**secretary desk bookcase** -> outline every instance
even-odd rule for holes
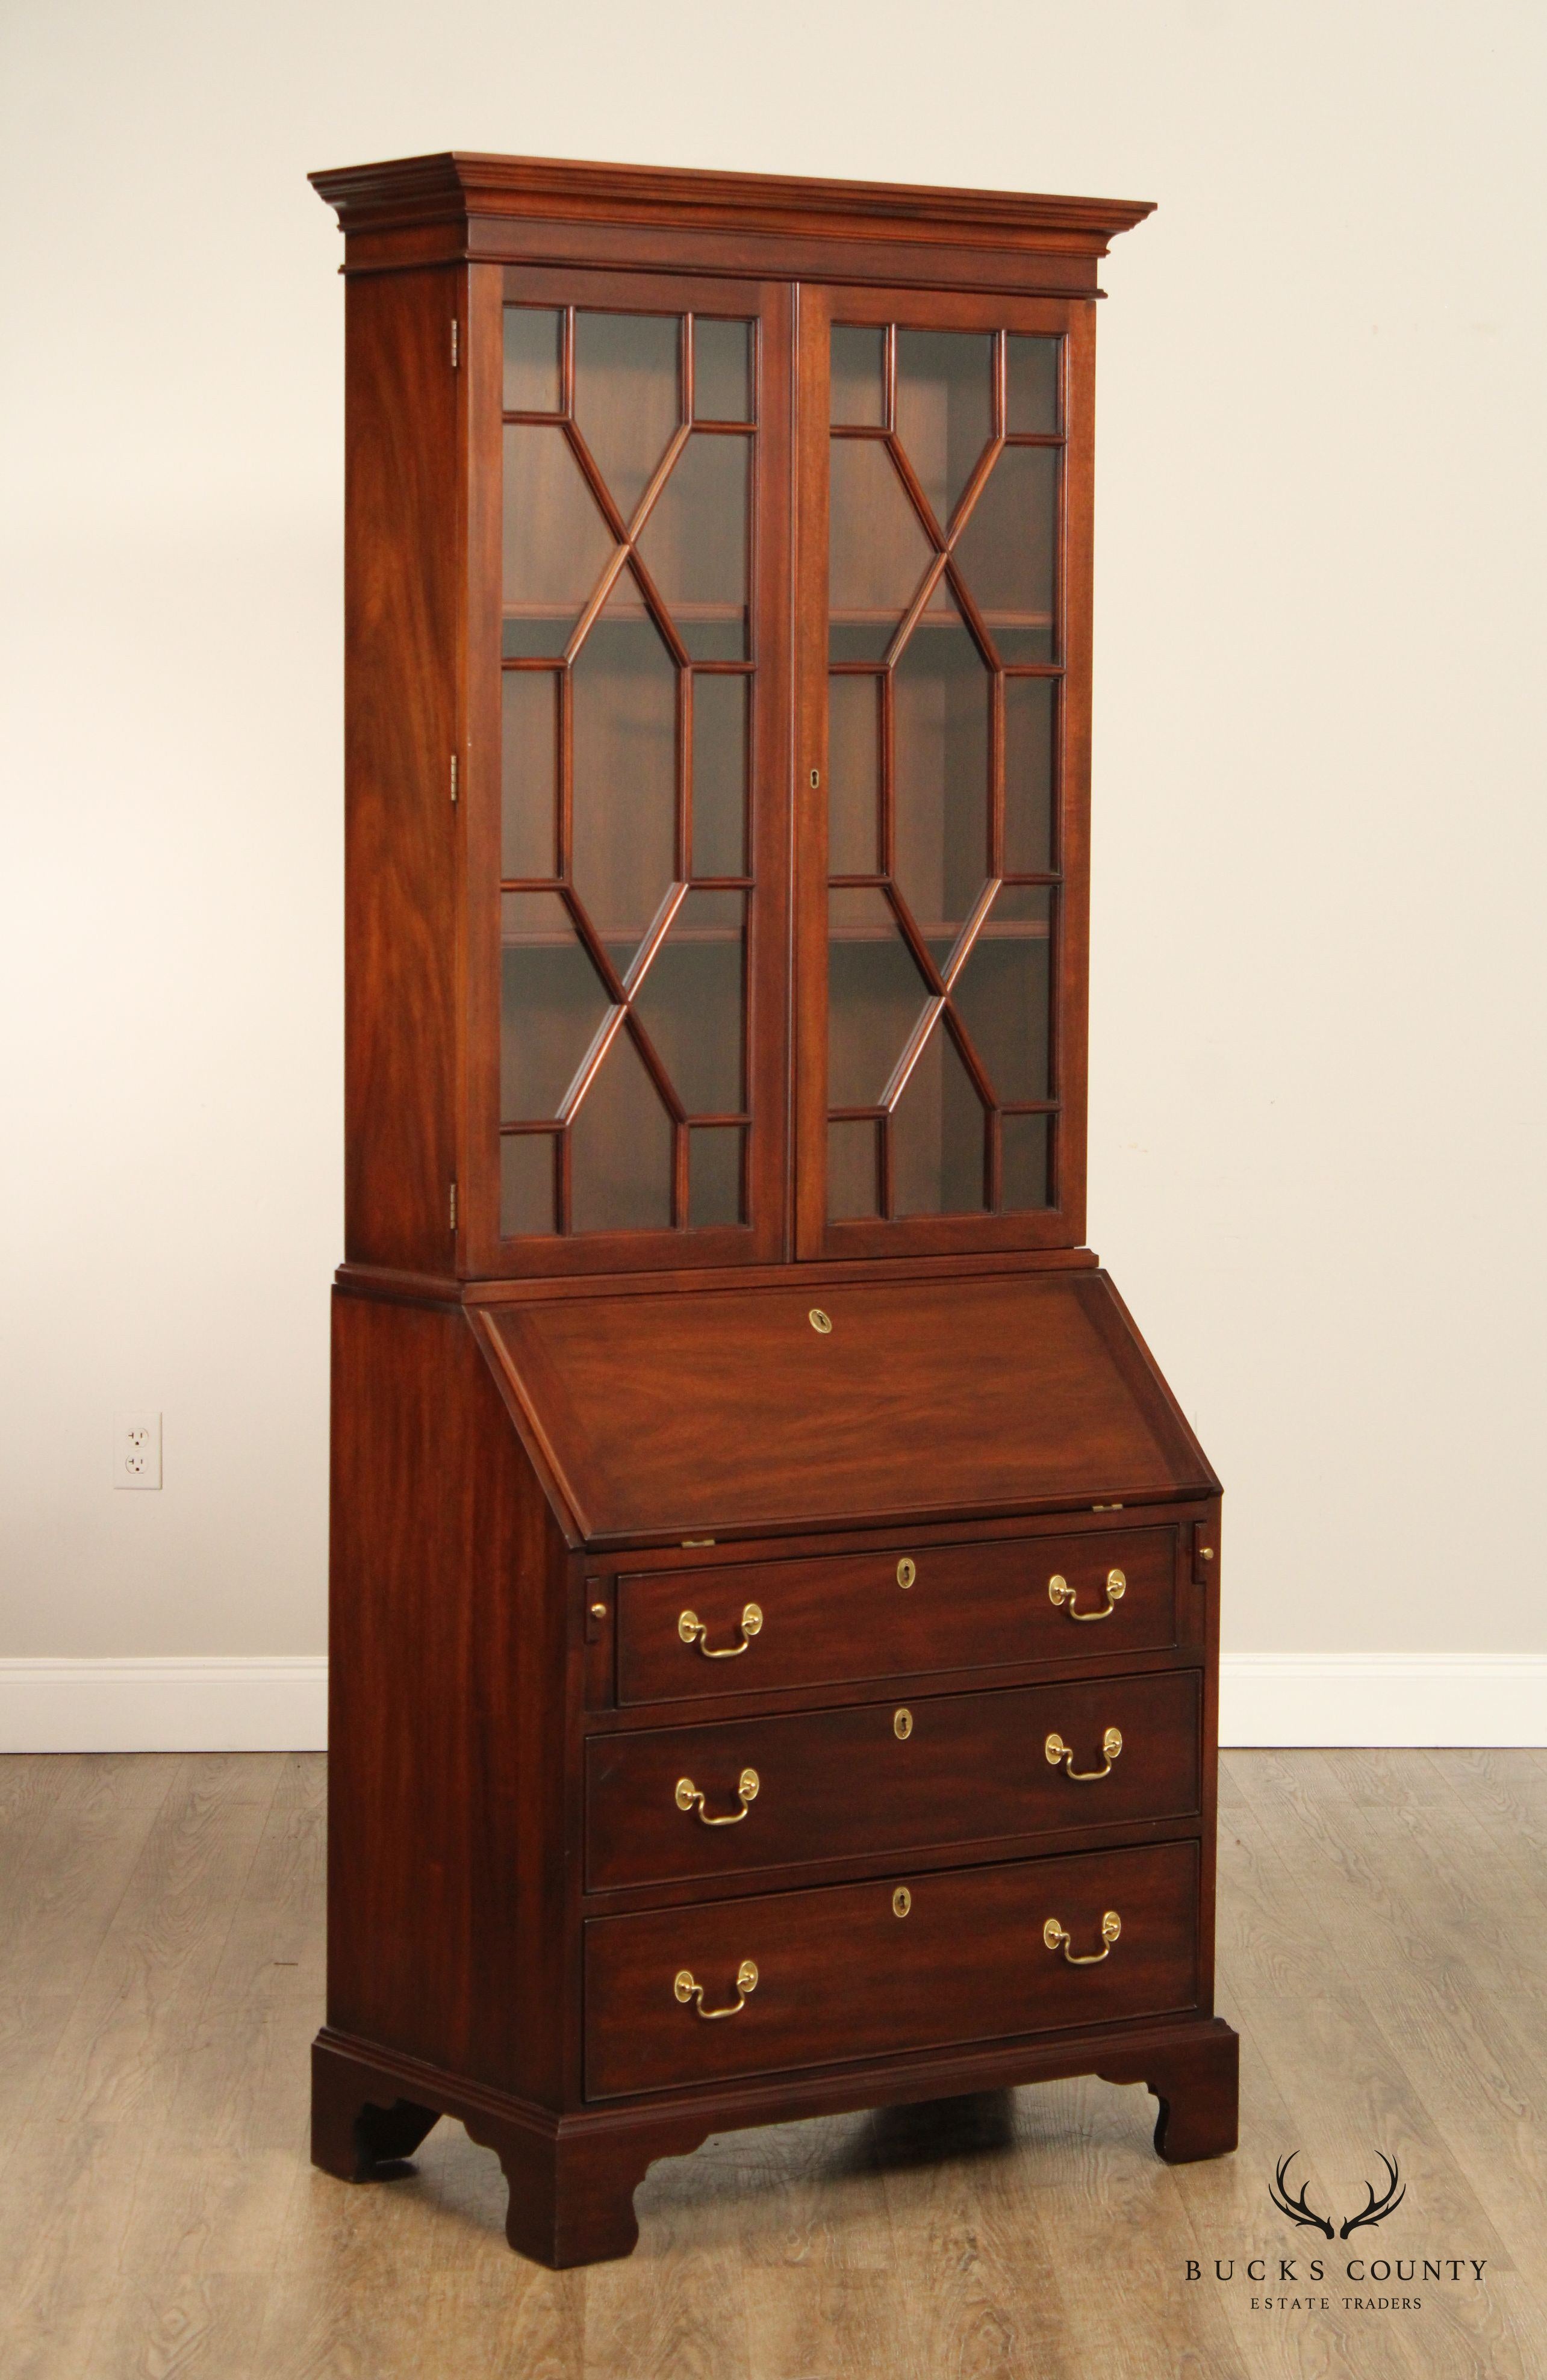
[[[1091,2072],[1154,2093],[1162,2155],[1197,2159],[1235,2145],[1236,2037],[1212,2011],[1219,1485],[1084,1234],[1093,348],[1098,261],[1143,205],[447,154],[314,176],[347,234],[347,1256],[335,1290],[329,1999],[314,2056],[314,2157],[340,2177],[390,2173],[445,2113],[505,2162],[512,2245],[552,2265],[627,2254],[644,2168],[720,2129]]]

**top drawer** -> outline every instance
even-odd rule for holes
[[[625,1706],[834,1683],[1174,1648],[1176,1641],[1175,1526],[923,1547],[912,1556],[896,1550],[624,1574],[617,1581],[617,1694]]]

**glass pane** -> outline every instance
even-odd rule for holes
[[[504,411],[558,412],[560,406],[560,316],[557,310],[510,305],[504,309]]]
[[[552,1234],[555,1231],[554,1139],[547,1134],[504,1135],[501,1139],[501,1208],[500,1230],[503,1236],[537,1233]]]
[[[866,1121],[846,1120],[828,1123],[827,1212],[830,1220],[878,1217],[878,1123]]]
[[[880,891],[839,890],[830,892],[829,1017],[829,1107],[876,1107],[929,997],[926,987],[900,934],[888,904]]]
[[[873,676],[832,676],[829,680],[828,785],[829,874],[873,874],[879,871],[881,680]]]
[[[679,420],[679,320],[674,316],[603,314],[579,311],[575,318],[575,413],[577,424],[622,516],[629,520]]]
[[[710,320],[699,316],[694,322],[694,417],[700,420],[749,421],[752,418],[750,322]]]
[[[743,1132],[738,1126],[689,1130],[689,1224],[695,1228],[739,1225],[743,1219],[742,1175]]]
[[[993,341],[990,335],[900,330],[897,338],[896,431],[943,529],[992,433]]]
[[[1005,1211],[1021,1211],[1047,1208],[1052,1202],[1049,1171],[1051,1118],[1047,1115],[1011,1115],[1002,1117],[1002,1208]]]
[[[636,1011],[688,1115],[733,1114],[742,1112],[745,986],[745,894],[733,892],[689,892],[680,905],[663,946],[653,957],[635,1003]]]
[[[516,893],[502,896],[501,1121],[517,1122],[554,1118],[610,1006],[604,991],[561,900],[554,893]]]
[[[955,550],[955,560],[986,620],[1002,660],[1010,662],[1053,659],[1059,449],[1013,446],[1002,451]]]
[[[562,656],[582,608],[596,586],[615,545],[561,428],[507,424],[504,430],[504,652],[506,657]]]
[[[883,425],[883,332],[879,328],[834,325],[830,334],[831,377],[830,419],[834,424],[876,426]]]
[[[692,873],[696,876],[738,875],[745,872],[749,683],[744,677],[697,674],[693,681]]]
[[[835,661],[878,661],[883,657],[904,613],[919,589],[932,551],[882,442],[837,440],[831,443],[830,524],[830,658]]]
[[[1049,1023],[1052,892],[1049,888],[1004,886],[953,989],[956,1005],[1000,1102],[1035,1102],[1050,1096]]]
[[[676,874],[676,670],[630,574],[623,572],[573,664],[572,874],[577,890],[620,973],[625,969]]]
[[[1054,681],[1043,678],[1005,680],[1005,874],[1049,872],[1054,868]]]
[[[950,945],[987,878],[990,809],[989,742],[991,676],[955,608],[923,614],[895,668],[894,789],[895,880],[927,940]]]
[[[670,1228],[672,1124],[627,1027],[618,1031],[579,1107],[571,1128],[571,1218],[575,1232]]]
[[[698,433],[690,436],[639,540],[640,555],[670,612],[689,657],[701,661],[745,659],[748,648],[748,577],[750,443],[743,437]]]
[[[1012,433],[1056,432],[1059,427],[1059,369],[1061,340],[1012,334],[1008,339],[1006,428]]]
[[[898,1216],[980,1212],[984,1205],[985,1155],[985,1112],[959,1055],[944,1026],[937,1026],[914,1069],[896,1106],[892,1123],[893,1208]]]
[[[502,675],[503,746],[502,767],[502,876],[508,878],[552,877],[556,873],[555,793],[557,743],[557,674],[549,672],[506,671]]]

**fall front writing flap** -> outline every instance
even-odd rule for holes
[[[944,1518],[1218,1492],[1211,1469],[1103,1272],[1088,1270],[874,1282],[514,1299],[474,1310],[474,1326],[579,1542],[606,1543]]]

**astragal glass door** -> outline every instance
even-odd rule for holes
[[[1089,310],[987,299],[831,291],[803,310],[802,574],[803,897],[801,1253],[835,1255],[1066,1245],[1083,1236],[1085,889],[1089,616]]]
[[[499,770],[498,1232],[504,1269],[717,1261],[777,1254],[782,1225],[783,891],[777,866],[781,678],[788,679],[774,589],[786,540],[770,523],[784,437],[763,292],[740,286],[509,273],[501,308]]]

